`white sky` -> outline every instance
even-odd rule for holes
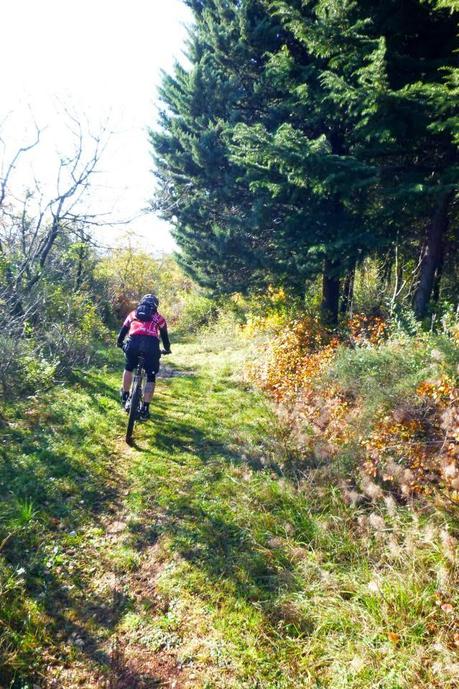
[[[186,32],[185,25],[190,23],[191,13],[180,0],[1,0],[0,62],[2,66],[0,115],[1,135],[10,151],[19,144],[29,141],[33,117],[40,127],[46,127],[39,147],[19,165],[11,185],[24,183],[31,168],[44,184],[54,184],[56,173],[56,152],[70,153],[74,143],[67,129],[62,127],[64,105],[80,118],[86,120],[95,134],[108,116],[112,134],[100,164],[91,206],[101,212],[112,211],[115,219],[135,217],[153,196],[154,179],[151,170],[152,164],[146,130],[155,123],[157,115],[157,88],[160,82],[160,69],[171,69],[175,58],[182,61]],[[152,251],[169,251],[175,248],[167,224],[149,214],[130,222],[129,230],[145,238],[145,245]],[[104,243],[113,244],[127,229],[106,229],[99,237]]]

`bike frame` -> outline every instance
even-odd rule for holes
[[[128,399],[130,407],[129,408],[129,412],[126,436],[126,441],[129,445],[131,443],[134,425],[138,417],[143,400],[146,378],[146,372],[144,367],[145,359],[145,355],[141,352],[138,357],[138,362],[131,386],[130,394]]]

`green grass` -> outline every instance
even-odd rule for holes
[[[301,479],[290,479],[291,449],[272,439],[282,437],[272,411],[261,396],[244,389],[240,382],[241,354],[189,345],[181,347],[174,363],[194,375],[172,379],[159,393],[161,412],[151,439],[145,438],[133,469],[132,499],[137,508],[155,511],[164,569],[158,583],[163,596],[177,607],[180,616],[178,653],[184,662],[192,661],[200,671],[198,686],[251,688],[324,687],[371,687],[454,686],[459,674],[450,643],[450,621],[438,607],[435,592],[446,575],[448,595],[453,596],[454,567],[441,548],[442,517],[431,517],[420,523],[408,509],[399,509],[394,517],[383,513],[388,527],[380,534],[366,520],[365,510],[346,507],[334,487],[310,484],[306,468]],[[439,542],[424,543],[423,530],[430,524]]]
[[[392,409],[400,405],[419,405],[419,400],[416,394],[417,385],[423,380],[436,378],[445,373],[453,379],[457,378],[459,362],[459,349],[448,336],[428,333],[418,333],[416,337],[399,335],[377,346],[355,348],[341,347],[328,374],[329,378],[337,382],[347,391],[363,401],[368,417],[374,415],[375,411],[382,408]]]
[[[117,388],[109,378],[108,368],[99,373],[91,372],[85,376],[76,375],[73,384],[66,389],[57,387],[40,398],[30,398],[20,404],[2,408],[0,434],[0,489],[3,497],[0,506],[0,589],[2,594],[0,613],[0,686],[25,688],[29,680],[38,678],[43,666],[44,655],[52,658],[63,634],[78,624],[90,562],[86,561],[87,544],[96,536],[101,517],[117,495],[113,477],[113,463],[117,455],[116,438],[122,427],[116,399]]]
[[[1,553],[2,630],[0,675],[5,685],[22,689],[43,670],[43,652],[72,664],[79,658],[102,671],[108,666],[103,645],[117,629],[147,650],[172,652],[190,675],[189,686],[211,689],[408,689],[458,686],[459,668],[453,643],[454,613],[442,611],[441,602],[458,607],[456,548],[441,514],[419,515],[407,508],[378,509],[385,528],[375,528],[374,506],[348,507],[335,485],[316,484],[303,457],[297,459],[269,403],[242,382],[243,352],[210,343],[205,346],[189,343],[175,346],[172,364],[180,375],[158,381],[152,422],[136,431],[136,446],[126,453],[120,440],[126,420],[117,405],[118,373],[111,368],[77,379],[71,388],[58,390],[54,399],[31,400],[23,409],[6,409],[2,429],[4,456],[0,478],[6,501],[1,505],[1,540],[11,534]],[[154,557],[154,600],[129,589]],[[126,587],[115,610],[110,608],[110,592],[100,584],[105,572],[116,572]],[[103,538],[108,520],[127,515],[126,528],[110,543]],[[57,648],[73,632],[86,641],[84,649]]]

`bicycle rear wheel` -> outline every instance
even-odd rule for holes
[[[136,385],[130,402],[130,406],[128,420],[126,436],[126,442],[129,444],[131,441],[135,422],[138,412],[139,404],[141,396],[141,379],[139,378]]]

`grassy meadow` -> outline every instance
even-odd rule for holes
[[[217,339],[206,342],[176,345],[165,376],[158,383],[152,421],[136,431],[136,444],[131,450],[122,443],[125,418],[117,403],[119,361],[114,361],[40,397],[6,410],[2,420],[2,445],[1,580],[2,593],[0,686],[17,689],[33,687],[124,687],[159,686],[249,689],[319,688],[388,689],[457,687],[459,679],[457,656],[457,553],[454,518],[441,512],[398,505],[388,493],[383,501],[350,501],[337,484],[318,469],[316,459],[299,450],[271,402],[244,379],[245,346],[230,348]],[[122,653],[114,653],[114,638]]]

